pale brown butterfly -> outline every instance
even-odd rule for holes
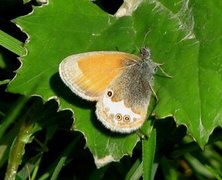
[[[64,83],[76,94],[84,99],[91,101],[97,101],[96,108],[96,113],[98,118],[102,123],[106,127],[112,131],[123,133],[129,133],[138,129],[142,126],[147,117],[147,111],[151,95],[153,91],[152,86],[152,80],[158,66],[162,72],[164,71],[160,68],[160,64],[153,62],[151,58],[150,50],[146,48],[142,48],[140,57],[135,55],[123,52],[111,51],[99,51],[76,54],[69,56],[62,61],[59,67],[59,74]]]

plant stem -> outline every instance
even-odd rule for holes
[[[12,144],[11,149],[9,155],[9,157],[7,169],[5,176],[5,180],[15,180],[18,168],[22,161],[23,156],[25,152],[25,145],[30,141],[30,137],[31,137],[33,133],[34,125],[35,121],[34,120],[36,109],[35,104],[33,104],[24,115],[21,119],[22,119],[21,125],[17,136],[15,138]]]

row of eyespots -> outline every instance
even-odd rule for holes
[[[115,119],[118,121],[124,120],[122,121],[126,122],[130,122],[130,116],[129,115],[125,115],[123,116],[119,113],[118,112],[115,116]]]
[[[126,115],[122,116],[122,114],[118,113],[115,115],[115,119],[118,121],[122,121],[123,120],[125,122],[130,122],[130,120],[131,120],[129,115]],[[109,90],[108,92],[107,90],[107,97],[112,97],[113,95],[113,91]],[[110,118],[113,119],[114,118],[114,114],[110,114]],[[107,109],[106,107],[105,111],[109,111],[108,107]],[[138,119],[134,118],[132,119],[135,121]]]
[[[115,119],[118,121],[122,121],[122,120],[127,123],[130,122],[131,119],[129,115],[125,115],[123,116],[119,113],[117,113],[114,117],[114,114],[110,114],[109,117],[109,118],[113,120],[115,116]],[[133,121],[137,121],[137,117],[136,119],[134,116]]]

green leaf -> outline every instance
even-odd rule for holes
[[[143,173],[143,164],[142,164],[140,159],[138,159],[134,162],[133,166],[132,166],[127,174],[125,179],[128,180],[136,180],[141,178]]]
[[[190,26],[193,25],[190,33],[191,37],[195,37],[196,40],[192,46],[196,46],[196,50],[190,48],[191,44],[187,44],[187,48],[182,51],[178,51],[175,55],[175,59],[177,61],[174,67],[177,69],[177,74],[172,74],[173,80],[166,84],[168,97],[160,100],[156,109],[156,113],[161,117],[169,115],[170,111],[178,123],[187,125],[188,130],[196,140],[202,147],[206,144],[210,135],[215,127],[221,126],[222,114],[221,98],[222,93],[219,87],[222,85],[221,76],[221,64],[222,59],[220,57],[222,52],[220,51],[222,44],[220,39],[222,27],[221,19],[217,18],[221,13],[220,9],[222,5],[220,1],[215,2],[201,1],[188,1],[189,15],[193,22]],[[159,92],[165,94],[164,88],[161,88]],[[182,13],[185,10],[181,9]],[[186,9],[186,6],[182,7]],[[165,113],[163,110],[165,107]],[[186,30],[187,26],[184,27]]]
[[[58,72],[59,63],[70,54],[99,50],[115,50],[138,54],[140,46],[147,46],[151,49],[153,61],[165,64],[161,67],[173,78],[164,77],[159,71],[155,77],[155,84],[154,88],[158,98],[157,105],[152,113],[158,118],[163,118],[167,116],[173,116],[178,124],[187,125],[188,131],[201,146],[205,145],[211,133],[215,127],[221,124],[221,86],[221,42],[220,35],[222,23],[220,17],[221,2],[185,1],[175,0],[171,2],[166,1],[144,0],[130,16],[117,17],[109,15],[101,10],[94,4],[86,0],[79,1],[71,0],[64,1],[60,0],[55,1],[51,0],[46,6],[34,8],[33,14],[19,18],[15,21],[29,35],[29,43],[25,44],[29,54],[22,59],[22,66],[19,70],[15,79],[10,83],[8,90],[12,92],[30,95],[31,89],[35,89],[33,94],[39,95],[45,100],[54,97],[58,98],[62,109],[67,108],[74,111],[75,120],[75,128],[83,133],[87,141],[87,146],[93,154],[98,167],[112,161],[117,161],[126,154],[132,154],[133,149],[139,138],[136,134],[124,135],[111,133],[102,127],[91,110],[94,104],[88,103],[72,94],[69,89],[64,86],[59,77]]]
[[[136,134],[124,135],[113,134],[108,131],[97,122],[96,118],[91,116],[91,111],[92,105],[82,102],[64,86],[58,75],[58,66],[62,59],[71,54],[74,53],[105,48],[107,50],[114,49],[127,42],[128,34],[132,34],[133,30],[127,25],[131,23],[130,18],[123,18],[119,20],[103,12],[95,5],[87,1],[69,1],[67,4],[62,1],[57,1],[46,6],[35,8],[34,13],[31,15],[17,19],[17,22],[29,36],[29,42],[26,46],[29,52],[27,56],[22,59],[23,64],[14,81],[10,84],[8,89],[12,92],[19,92],[26,95],[30,95],[30,89],[34,89],[35,93],[42,96],[45,101],[54,96],[60,97],[61,109],[68,108],[74,110],[76,119],[75,128],[83,133],[87,141],[87,145],[93,154],[96,164],[99,167],[111,161],[116,161],[125,155],[131,155],[133,149],[139,138]],[[104,46],[104,39],[112,39],[111,42]],[[116,35],[116,33],[123,37],[121,41]],[[79,7],[84,7],[83,9]]]
[[[6,33],[0,30],[0,45],[13,52],[16,54],[21,56],[26,54],[26,50],[23,46],[22,48],[23,43],[14,38]]]
[[[156,130],[154,129],[151,134],[151,135],[148,139],[144,139],[142,144],[143,154],[143,179],[154,179],[154,175],[155,175],[154,171],[155,171],[154,161],[156,146]]]

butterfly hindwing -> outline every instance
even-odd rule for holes
[[[145,120],[147,115],[147,111],[151,94],[152,92],[150,86],[150,80],[151,76],[147,73],[147,69],[142,66],[138,63],[132,62],[133,63],[126,67],[121,75],[116,77],[108,87],[104,93],[100,98],[98,102],[96,111],[98,118],[105,126],[113,131],[128,133],[133,131],[141,127]]]

